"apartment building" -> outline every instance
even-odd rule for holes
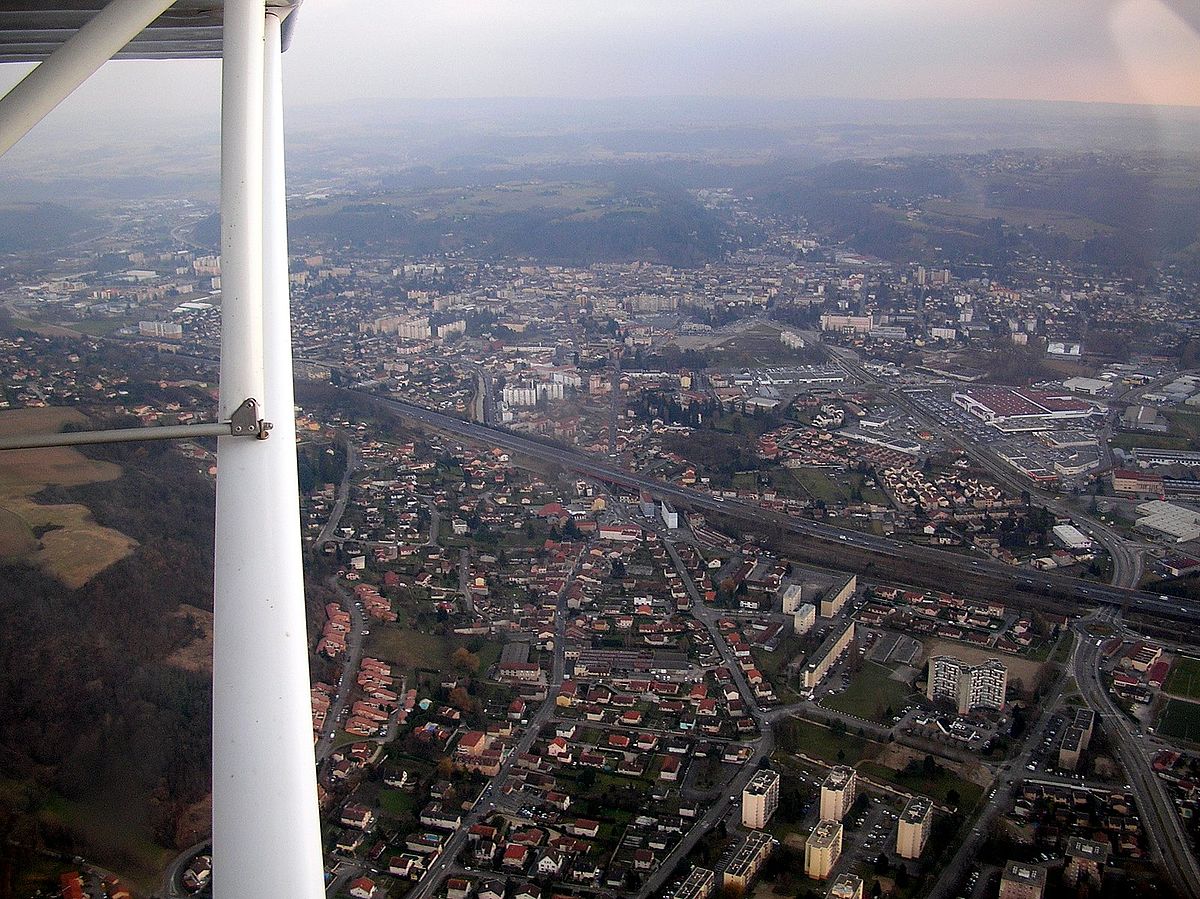
[[[956,705],[959,714],[966,714],[977,708],[1004,710],[1007,684],[1007,667],[997,659],[990,659],[978,665],[972,665],[950,656],[934,656],[929,659],[928,670],[927,697],[931,700],[948,700]]]
[[[843,829],[840,821],[822,820],[817,825],[808,838],[805,848],[805,872],[808,877],[820,880],[827,879],[838,861],[842,848]]]
[[[715,873],[710,869],[694,866],[686,878],[677,886],[665,892],[665,899],[709,899],[715,888]]]
[[[856,771],[848,766],[834,766],[822,785],[820,795],[820,819],[825,820],[842,821],[854,802],[856,797]]]
[[[932,801],[925,797],[917,796],[908,801],[899,819],[896,842],[896,854],[905,859],[915,859],[919,858],[929,837],[933,819],[932,810]]]
[[[765,862],[769,857],[775,841],[769,834],[753,830],[731,855],[724,867],[722,880],[723,888],[740,890],[744,893]]]
[[[1041,866],[1011,861],[1006,864],[1001,879],[998,899],[1043,899],[1046,880],[1046,869]]]
[[[850,645],[855,636],[855,625],[852,620],[836,627],[812,655],[803,672],[803,686],[810,690],[819,685],[833,666]]]
[[[758,772],[745,787],[742,794],[742,823],[744,827],[758,829],[764,828],[778,807],[780,788],[780,775],[773,770],[765,769]]]
[[[842,873],[834,880],[827,895],[827,899],[863,899],[864,893],[864,883],[861,877],[851,873]]]
[[[857,586],[857,574],[851,574],[841,581],[833,585],[820,599],[820,616],[826,618],[833,618],[839,614],[847,601],[854,596]]]

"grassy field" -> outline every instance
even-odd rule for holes
[[[797,493],[804,497],[822,501],[829,505],[851,501],[856,490],[864,501],[886,506],[889,504],[887,497],[878,489],[865,486],[864,475],[857,473],[845,474],[835,477],[820,469],[786,469],[786,471]]]
[[[825,761],[831,764],[856,764],[863,759],[875,757],[882,748],[881,743],[846,733],[838,733],[828,728],[800,718],[792,718],[779,725],[780,731],[786,731],[788,739],[797,739],[800,752],[807,756]]]
[[[870,761],[866,761],[857,766],[862,773],[874,779],[892,784],[904,790],[929,796],[941,803],[957,804],[960,809],[966,810],[974,807],[979,801],[983,792],[980,786],[970,781],[966,780],[943,768],[939,768],[933,777],[928,777],[922,772],[910,774]],[[948,796],[952,791],[958,794],[958,803],[950,803]]]
[[[391,789],[384,789],[379,796],[379,803],[381,810],[385,815],[395,818],[416,817],[416,799],[412,793]]]
[[[982,202],[969,202],[947,199],[937,199],[925,202],[926,213],[932,222],[955,223],[971,226],[990,219],[999,218],[1011,225],[1019,227],[1049,227],[1077,240],[1084,240],[1091,237],[1097,232],[1112,231],[1110,227],[1087,217],[1059,210],[1019,207],[995,206]]]
[[[1200,659],[1191,658],[1186,656],[1178,656],[1173,665],[1164,686],[1165,691],[1177,696],[1193,699],[1200,699]]]
[[[1177,699],[1169,699],[1158,721],[1157,731],[1161,735],[1183,739],[1192,742],[1200,743],[1200,704]]]
[[[408,668],[424,668],[438,670],[449,667],[449,658],[455,644],[447,638],[409,629],[384,626],[373,628],[367,640],[365,654]]]
[[[1138,447],[1157,449],[1185,450],[1190,448],[1191,442],[1185,437],[1176,435],[1152,434],[1116,433],[1112,439],[1112,446],[1118,448],[1129,450]]]
[[[136,809],[115,809],[109,805],[94,805],[72,802],[56,795],[46,796],[36,816],[49,826],[84,834],[96,857],[120,859],[122,879],[128,878],[132,885],[145,890],[157,885],[162,870],[175,853],[156,843],[144,811]]]
[[[887,709],[891,707],[893,714],[902,708],[913,691],[910,685],[891,678],[892,670],[874,662],[865,662],[861,670],[853,676],[849,687],[841,693],[821,699],[821,705],[869,720],[884,724],[887,720]]]
[[[120,467],[112,463],[90,460],[71,448],[5,452],[0,458],[0,559],[34,562],[72,589],[80,586],[100,571],[129,554],[137,543],[118,531],[98,525],[87,508],[77,504],[43,505],[31,498],[47,485],[72,486],[114,479],[121,475]],[[66,424],[85,424],[86,419],[75,410],[53,407],[0,411],[0,435],[58,431]]]

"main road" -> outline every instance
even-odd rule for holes
[[[1147,742],[1133,723],[1115,703],[1102,682],[1100,668],[1100,639],[1087,633],[1086,622],[1078,622],[1075,627],[1080,639],[1074,657],[1074,676],[1083,697],[1116,747],[1118,757],[1127,773],[1142,820],[1148,832],[1152,854],[1180,892],[1194,899],[1200,899],[1200,870],[1173,803],[1167,795],[1162,783],[1151,768]],[[1110,609],[1102,620],[1112,620]]]

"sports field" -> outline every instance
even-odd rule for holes
[[[1164,691],[1176,696],[1194,699],[1200,699],[1200,659],[1178,655],[1164,684]]]
[[[1162,735],[1186,740],[1200,744],[1200,704],[1177,699],[1169,699],[1158,721],[1157,732]]]

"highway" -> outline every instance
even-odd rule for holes
[[[1073,669],[1077,684],[1084,698],[1115,746],[1119,760],[1127,772],[1141,818],[1146,827],[1153,856],[1181,893],[1194,899],[1200,899],[1200,872],[1174,805],[1167,795],[1162,783],[1150,767],[1149,744],[1134,724],[1116,705],[1103,683],[1100,668],[1100,640],[1087,633],[1086,622],[1080,621],[1074,626],[1081,639],[1074,656]],[[1111,609],[1100,620],[1112,621]]]
[[[1020,569],[989,559],[971,560],[961,554],[868,534],[818,521],[791,517],[753,505],[654,479],[616,467],[596,457],[565,447],[534,440],[507,430],[469,422],[407,402],[384,398],[363,391],[360,395],[410,421],[470,440],[496,446],[534,458],[555,463],[574,472],[633,490],[641,489],[693,509],[736,517],[758,526],[776,527],[785,532],[830,544],[830,557],[835,559],[839,542],[849,549],[868,552],[886,567],[888,559],[903,560],[930,570],[930,587],[944,587],[936,570],[955,572],[960,579],[975,578],[1034,594],[1039,593],[1072,603],[1097,604],[1127,607],[1130,611],[1188,622],[1200,623],[1200,608],[1180,606],[1179,601],[1124,587],[1082,582],[1078,579],[1057,574]]]

